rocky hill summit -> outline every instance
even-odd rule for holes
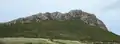
[[[15,24],[17,22],[26,23],[30,23],[32,21],[41,22],[43,20],[56,20],[60,21],[69,20],[81,20],[85,22],[85,23],[90,25],[93,26],[97,26],[105,30],[107,30],[106,26],[105,25],[102,21],[97,18],[96,17],[94,14],[92,14],[85,12],[81,10],[72,10],[66,13],[56,12],[49,13],[51,12],[42,13],[39,13],[34,15],[22,18],[19,18],[15,20],[8,22],[8,24]]]

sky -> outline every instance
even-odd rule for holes
[[[53,12],[57,11],[62,12],[67,12],[71,10],[78,9],[82,10],[89,13],[95,14],[97,17],[98,18],[104,22],[107,27],[109,31],[111,31],[116,34],[120,35],[120,34],[119,30],[120,32],[119,26],[120,28],[120,22],[119,24],[120,20],[120,0],[0,0],[0,22],[6,22],[17,18],[29,16],[40,12]]]

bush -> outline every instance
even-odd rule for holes
[[[27,44],[33,44],[31,42],[29,43],[24,43]]]

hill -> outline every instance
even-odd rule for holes
[[[73,10],[71,11],[63,14],[63,13],[56,12],[50,13],[49,12],[36,14],[37,15],[30,16],[23,18],[16,19],[8,22],[2,23],[0,25],[0,35],[1,39],[3,37],[19,37],[34,38],[42,38],[57,39],[73,40],[83,41],[81,40],[94,41],[117,41],[115,42],[120,41],[120,36],[117,35],[111,32],[109,32],[105,26],[105,24],[100,20],[96,18],[93,14],[88,14],[90,13],[83,12],[80,10]]]

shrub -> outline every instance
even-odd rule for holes
[[[24,43],[27,44],[33,44],[31,42],[29,43]]]

